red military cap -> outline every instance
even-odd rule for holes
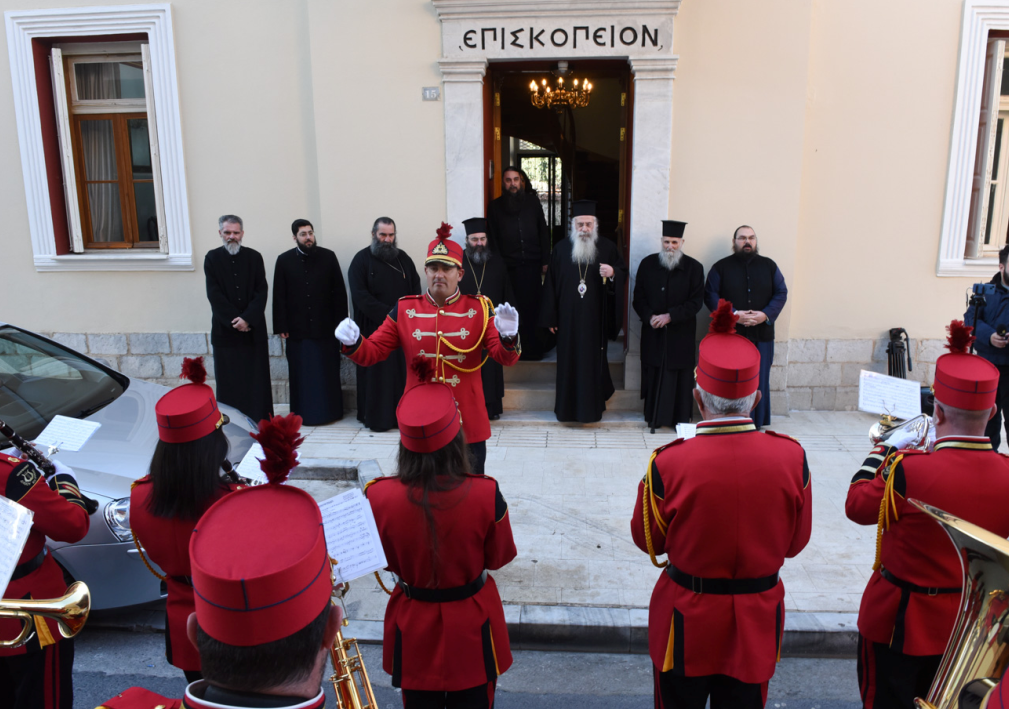
[[[456,400],[449,387],[442,383],[431,382],[435,367],[424,355],[417,355],[411,364],[411,369],[419,378],[422,383],[407,390],[399,402],[397,409],[397,419],[403,445],[409,450],[419,453],[427,453],[439,450],[454,439],[461,427],[461,418]]]
[[[948,335],[946,348],[950,351],[937,359],[933,388],[933,392],[936,400],[951,407],[968,410],[982,410],[989,409],[994,406],[999,376],[998,368],[983,358],[968,352],[970,345],[974,342],[973,328],[965,325],[963,321],[953,320],[947,328]]]
[[[172,389],[157,402],[155,410],[160,440],[168,443],[184,443],[194,441],[211,433],[226,422],[219,409],[213,391],[205,382],[207,376],[202,357],[192,359],[185,357],[180,378],[189,379],[191,383]]]
[[[425,263],[439,262],[460,267],[462,266],[463,250],[462,246],[450,239],[452,226],[443,222],[441,226],[437,231],[437,238],[430,242]]]
[[[322,612],[332,597],[332,578],[321,513],[315,500],[303,490],[282,484],[297,463],[295,450],[302,440],[299,434],[301,417],[291,414],[259,422],[259,433],[252,436],[262,444],[266,457],[260,464],[271,483],[244,489],[222,498],[208,509],[194,528],[189,545],[197,617],[200,627],[211,637],[229,645],[247,647],[280,640],[304,628]]]
[[[696,380],[699,387],[710,394],[729,399],[738,399],[749,395],[758,388],[760,357],[759,352],[753,343],[735,332],[735,325],[739,318],[733,313],[731,302],[722,299],[711,316],[712,321],[708,333],[700,344]]]

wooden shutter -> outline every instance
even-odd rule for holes
[[[159,249],[161,253],[168,253],[168,242],[165,221],[165,210],[160,160],[155,102],[151,69],[151,58],[149,44],[145,43],[141,46],[146,104],[152,168],[159,243]]]
[[[989,40],[986,58],[985,81],[983,91],[971,197],[971,206],[965,252],[965,258],[974,258],[980,254],[987,225],[990,187],[989,183],[992,172],[1002,76],[1003,61],[1005,50],[1005,40]]]
[[[64,196],[66,202],[71,253],[80,253],[84,252],[80,209],[78,197],[70,121],[70,110],[66,92],[66,83],[62,53],[59,48],[52,48],[50,58],[56,119],[63,178]]]

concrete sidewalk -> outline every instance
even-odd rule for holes
[[[652,450],[676,437],[668,428],[650,434],[638,414],[611,413],[599,425],[558,424],[550,412],[507,413],[492,425],[493,434],[488,443],[487,473],[497,478],[510,507],[511,522],[519,555],[511,564],[493,574],[499,586],[516,644],[524,648],[561,647],[603,651],[644,652],[648,601],[659,572],[630,539],[629,521],[639,483]],[[813,480],[813,532],[809,545],[797,558],[788,560],[781,573],[786,589],[786,653],[832,655],[854,653],[855,614],[874,559],[875,528],[855,525],[844,516],[844,503],[850,479],[870,448],[866,434],[876,417],[858,412],[793,412],[790,417],[776,417],[770,429],[796,437],[806,449]],[[301,455],[314,465],[361,466],[361,477],[394,473],[398,432],[373,433],[351,418],[333,425],[307,429]],[[347,599],[348,612],[362,638],[379,638],[386,597],[372,577],[356,582]]]

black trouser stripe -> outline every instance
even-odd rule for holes
[[[905,639],[905,627],[906,613],[909,601],[912,592],[906,589],[901,589],[901,595],[894,624],[894,628],[890,646],[891,650],[902,653]]]
[[[673,613],[674,621],[674,630],[675,634],[674,638],[673,659],[674,664],[671,671],[674,676],[685,676],[684,666],[685,664],[684,656],[685,628],[685,623],[683,615],[678,611],[674,609]]]
[[[402,637],[400,629],[397,627],[395,632],[394,645],[393,670],[392,678],[391,682],[394,687],[401,688],[402,668]]]
[[[484,660],[487,682],[494,682],[497,677],[497,671],[494,654],[493,642],[491,632],[490,620],[489,619],[481,626],[481,631]]]
[[[782,627],[782,618],[783,604],[779,603],[776,607],[775,634],[776,644],[776,658],[780,659],[781,651]]]

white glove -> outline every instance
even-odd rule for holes
[[[496,309],[495,324],[500,335],[506,338],[512,338],[518,334],[519,315],[517,310],[508,303],[503,303]]]
[[[907,430],[895,432],[885,443],[885,444],[896,448],[900,450],[906,449],[910,445],[915,444],[919,442],[919,436],[915,431]]]
[[[351,318],[345,318],[337,327],[335,331],[336,338],[345,346],[351,346],[357,343],[360,337],[360,330],[356,323]]]
[[[75,474],[72,468],[58,460],[51,459],[56,469],[56,474],[60,474],[67,475],[75,479]]]

